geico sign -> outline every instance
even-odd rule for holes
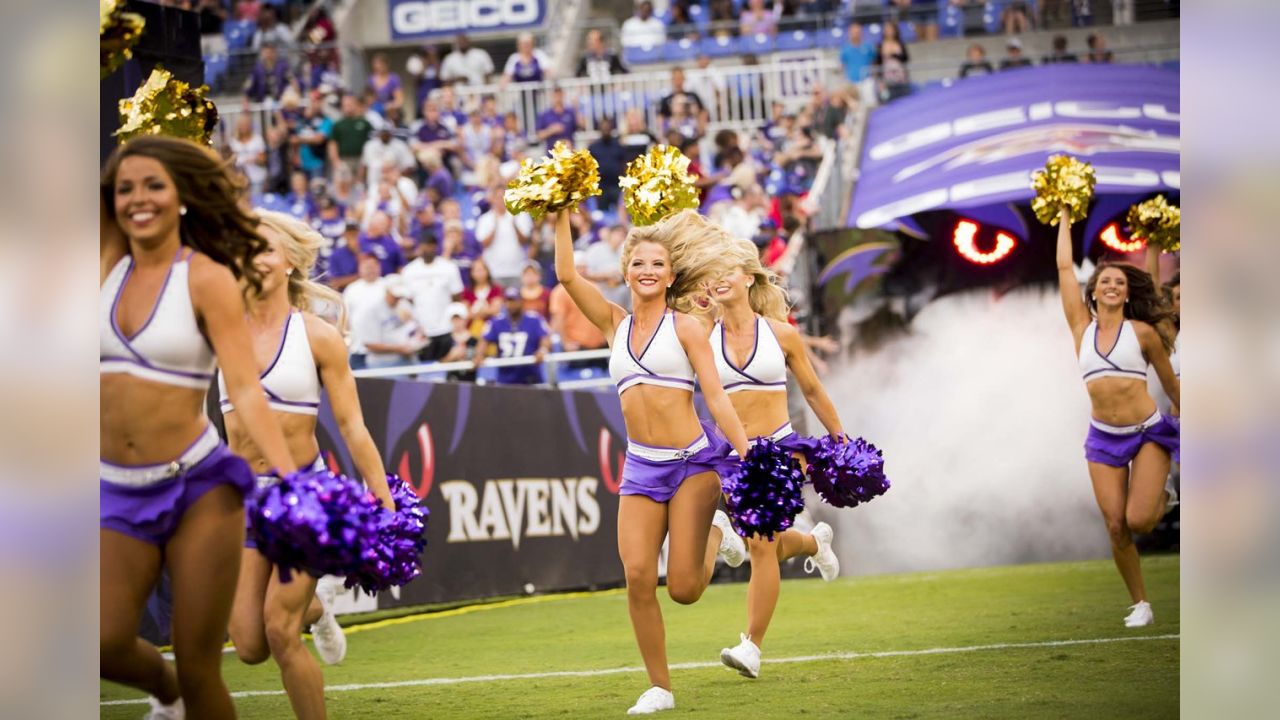
[[[522,537],[548,537],[570,535],[576,540],[581,535],[593,535],[600,526],[600,509],[596,494],[599,481],[593,477],[575,478],[537,478],[492,480],[484,483],[482,495],[469,481],[455,480],[442,483],[440,487],[444,498],[449,504],[449,543],[508,539],[517,550]]]
[[[392,28],[395,33],[402,34],[444,33],[457,31],[493,29],[512,26],[525,26],[536,22],[539,18],[539,2],[535,0],[426,0],[418,2],[404,2],[392,7]]]

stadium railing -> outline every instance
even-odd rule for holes
[[[368,378],[398,378],[437,382],[446,380],[449,373],[477,371],[476,383],[483,384],[494,382],[493,374],[485,371],[505,367],[537,365],[539,361],[533,356],[510,358],[487,358],[478,370],[473,361],[462,361],[447,363],[434,362],[378,368],[366,368],[352,371],[354,376]],[[565,389],[577,389],[613,385],[612,379],[606,374],[590,373],[590,377],[560,377],[566,371],[560,364],[573,361],[592,360],[608,360],[611,351],[607,349],[547,353],[542,362],[545,382],[541,385]]]

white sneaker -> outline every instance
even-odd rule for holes
[[[741,642],[735,647],[722,649],[720,656],[723,664],[730,668],[735,669],[743,676],[754,679],[758,677],[760,664],[761,650],[746,634],[740,634]]]
[[[1148,601],[1142,601],[1130,607],[1132,611],[1126,618],[1124,622],[1126,627],[1132,628],[1148,626],[1154,623],[1154,614]]]
[[[317,584],[316,595],[324,610],[323,614],[310,629],[317,653],[326,664],[333,665],[343,661],[347,648],[345,634],[332,611],[333,602],[337,593],[334,583],[323,577]]]
[[[153,696],[149,696],[150,710],[145,716],[143,720],[182,720],[186,717],[183,702],[181,698],[168,705],[161,703],[158,699]]]
[[[740,536],[735,532],[727,515],[722,510],[716,510],[712,524],[722,530],[722,536],[717,555],[730,567],[738,567],[743,563],[747,555],[746,545]]]
[[[668,690],[655,686],[644,692],[633,706],[626,711],[628,715],[648,714],[665,710],[675,709],[674,695]]]
[[[840,568],[838,559],[831,547],[833,536],[833,531],[830,525],[823,521],[813,527],[811,534],[817,542],[817,553],[810,557],[806,558],[804,566],[805,572],[812,573],[815,567],[819,570],[823,579],[828,582],[838,577]]]
[[[1178,493],[1174,485],[1174,476],[1171,472],[1167,477],[1164,489],[1167,493],[1167,498],[1163,514],[1167,514],[1180,504]]]

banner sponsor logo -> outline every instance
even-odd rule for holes
[[[515,31],[541,25],[545,15],[545,0],[391,0],[390,7],[391,35],[396,40],[448,35],[466,32],[488,32]]]
[[[599,481],[593,477],[575,478],[533,478],[490,480],[485,482],[482,491],[466,479],[443,482],[440,487],[441,494],[448,503],[449,543],[510,540],[514,550],[519,550],[522,537],[571,537],[576,541],[582,536],[593,536],[600,527],[600,506],[596,497]]]

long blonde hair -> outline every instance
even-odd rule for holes
[[[728,257],[726,251],[735,241],[729,233],[693,210],[682,210],[654,224],[631,229],[622,248],[621,268],[624,276],[636,246],[643,242],[652,242],[665,248],[669,254],[674,281],[666,293],[666,305],[680,312],[694,314],[705,314],[708,309],[698,305],[693,298],[696,294],[705,292],[707,286],[732,271],[734,264]]]
[[[346,321],[346,311],[342,295],[332,288],[311,279],[322,246],[326,240],[318,232],[305,223],[289,214],[263,209],[255,209],[254,213],[259,218],[261,226],[275,231],[282,239],[281,250],[290,267],[295,271],[288,276],[287,289],[289,303],[293,308],[307,312],[312,312],[326,319],[336,319],[336,325],[340,331],[345,331]]]
[[[749,303],[754,313],[770,319],[786,322],[789,314],[789,299],[786,291],[778,285],[777,275],[764,267],[760,260],[759,251],[753,243],[747,240],[735,239],[725,252],[731,262],[736,264],[754,280],[748,291]]]

